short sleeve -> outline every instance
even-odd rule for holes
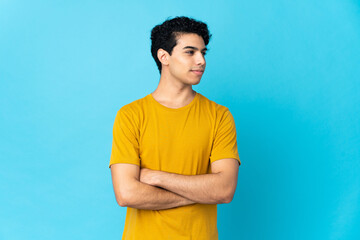
[[[227,158],[233,158],[237,160],[241,164],[238,152],[237,143],[236,130],[234,118],[227,107],[221,116],[217,125],[213,142],[213,146],[211,151],[210,160],[211,163],[217,160]]]
[[[136,121],[135,121],[130,113],[128,113],[121,108],[117,113],[114,124],[113,129],[113,135],[112,148],[109,167],[113,164],[118,163],[126,163],[135,164],[140,166],[140,163],[138,133],[139,131],[136,125]]]

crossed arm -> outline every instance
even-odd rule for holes
[[[184,175],[142,168],[133,164],[125,164],[121,163],[111,165],[112,181],[117,202],[120,206],[124,206],[141,209],[159,210],[177,207],[196,203],[211,204],[230,203],[236,190],[239,163],[236,159],[227,158],[214,161],[211,165],[212,173],[199,175]]]

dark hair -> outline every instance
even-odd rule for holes
[[[157,52],[160,48],[165,50],[171,55],[173,49],[177,43],[177,37],[184,33],[193,33],[197,34],[202,37],[206,46],[209,42],[212,35],[209,32],[207,25],[203,22],[187,17],[182,16],[180,17],[176,17],[172,19],[168,19],[161,24],[155,26],[151,31],[151,52],[154,59],[161,75],[161,70],[162,66],[157,56]]]

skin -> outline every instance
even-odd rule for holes
[[[196,95],[191,86],[196,85],[200,82],[202,75],[195,74],[192,70],[200,69],[205,71],[206,65],[206,61],[204,56],[206,52],[206,47],[202,37],[196,34],[182,34],[177,40],[177,45],[174,47],[171,55],[163,49],[159,49],[157,54],[160,62],[162,63],[162,68],[160,80],[158,86],[152,95],[158,102],[169,108],[178,108],[186,105],[191,102]],[[196,49],[184,48],[189,46],[193,47]]]
[[[228,158],[215,161],[211,164],[212,172],[211,174],[194,175],[184,175],[142,168],[140,175],[140,181],[147,184],[163,188],[180,195],[195,202],[205,204],[210,204],[229,203],[231,202],[235,192],[237,181],[239,163],[236,159]]]
[[[239,165],[236,159],[229,158],[217,160],[211,163],[212,174],[195,175],[191,176],[171,173],[143,168],[133,164],[124,164],[120,163],[111,165],[111,171],[114,190],[117,202],[121,206],[141,209],[160,210],[183,206],[196,203],[209,204],[214,204],[227,203],[231,202],[234,195],[237,183],[238,169]],[[172,108],[179,108],[188,104],[192,101],[196,94],[192,87],[200,82],[202,75],[195,74],[194,70],[205,70],[206,64],[205,58],[206,48],[202,37],[196,34],[192,34],[186,33],[179,36],[177,40],[177,44],[174,48],[171,55],[163,49],[159,49],[157,55],[162,65],[161,75],[158,87],[152,94],[155,100],[167,107]]]

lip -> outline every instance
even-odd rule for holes
[[[191,72],[195,73],[197,75],[202,75],[204,71],[200,70],[191,70]]]

